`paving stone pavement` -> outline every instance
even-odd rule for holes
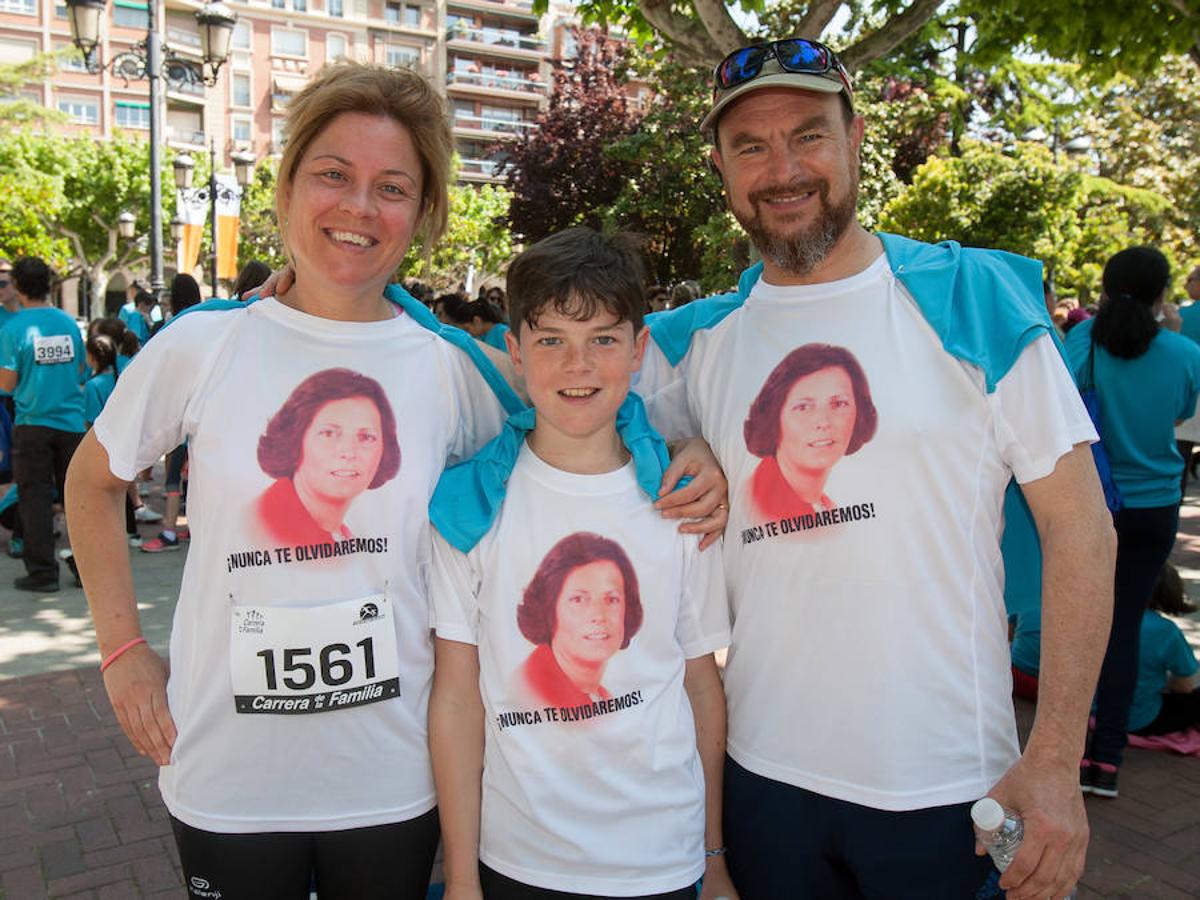
[[[6,587],[23,571],[18,561],[0,558],[0,900],[38,900],[45,897],[105,900],[186,896],[167,816],[157,789],[155,766],[136,754],[117,726],[102,683],[82,592],[64,580],[62,592],[38,598]],[[1121,795],[1118,799],[1086,798],[1093,835],[1079,897],[1200,898],[1200,759],[1131,749],[1121,773]],[[147,636],[159,652],[165,651],[174,596],[186,552],[152,555],[130,550]],[[1200,494],[1193,494],[1185,505],[1175,558],[1194,598],[1200,599]],[[1200,648],[1200,614],[1181,622],[1194,646]],[[1023,738],[1028,732],[1034,707],[1020,702],[1017,721]],[[142,526],[147,538],[156,530]]]

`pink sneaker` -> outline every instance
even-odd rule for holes
[[[143,542],[140,548],[142,552],[153,553],[176,550],[180,549],[180,541],[178,537],[172,540],[161,534],[156,537]]]

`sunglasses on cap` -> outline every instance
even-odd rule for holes
[[[852,97],[853,91],[847,71],[830,48],[819,42],[802,38],[789,38],[741,48],[729,54],[714,70],[715,87],[714,92],[733,88],[757,78],[761,73],[767,59],[773,57],[785,72],[797,74],[825,75],[832,72],[841,82],[848,97]]]

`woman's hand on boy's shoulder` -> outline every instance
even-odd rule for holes
[[[728,520],[728,483],[719,463],[708,444],[699,437],[676,442],[671,445],[672,459],[664,477],[655,506],[665,518],[687,519],[679,528],[680,533],[703,534],[699,549],[706,549],[722,536]],[[676,491],[678,482],[689,475],[692,481]]]

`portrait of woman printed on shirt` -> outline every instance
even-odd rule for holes
[[[519,671],[518,680],[531,698],[546,705],[571,706],[611,696],[602,682],[608,662],[618,651],[626,649],[644,622],[636,572],[624,550],[614,541],[592,533],[580,532],[568,536],[556,543],[539,565],[517,609],[517,623],[523,635],[536,646]]]
[[[845,456],[856,452],[874,437],[879,421],[864,371],[854,355],[844,347],[814,343],[795,348],[772,371],[752,404],[743,429],[748,451],[761,458],[751,482],[751,501],[755,514],[770,519],[809,514],[833,508],[836,503],[824,493],[832,468]]]
[[[263,532],[282,544],[316,543],[352,537],[344,518],[355,499],[366,490],[379,488],[399,472],[401,455],[393,410],[381,385],[374,379],[347,369],[329,369],[314,373],[297,386],[269,422],[257,445],[258,462],[265,473],[277,480],[255,502],[255,516]]]

